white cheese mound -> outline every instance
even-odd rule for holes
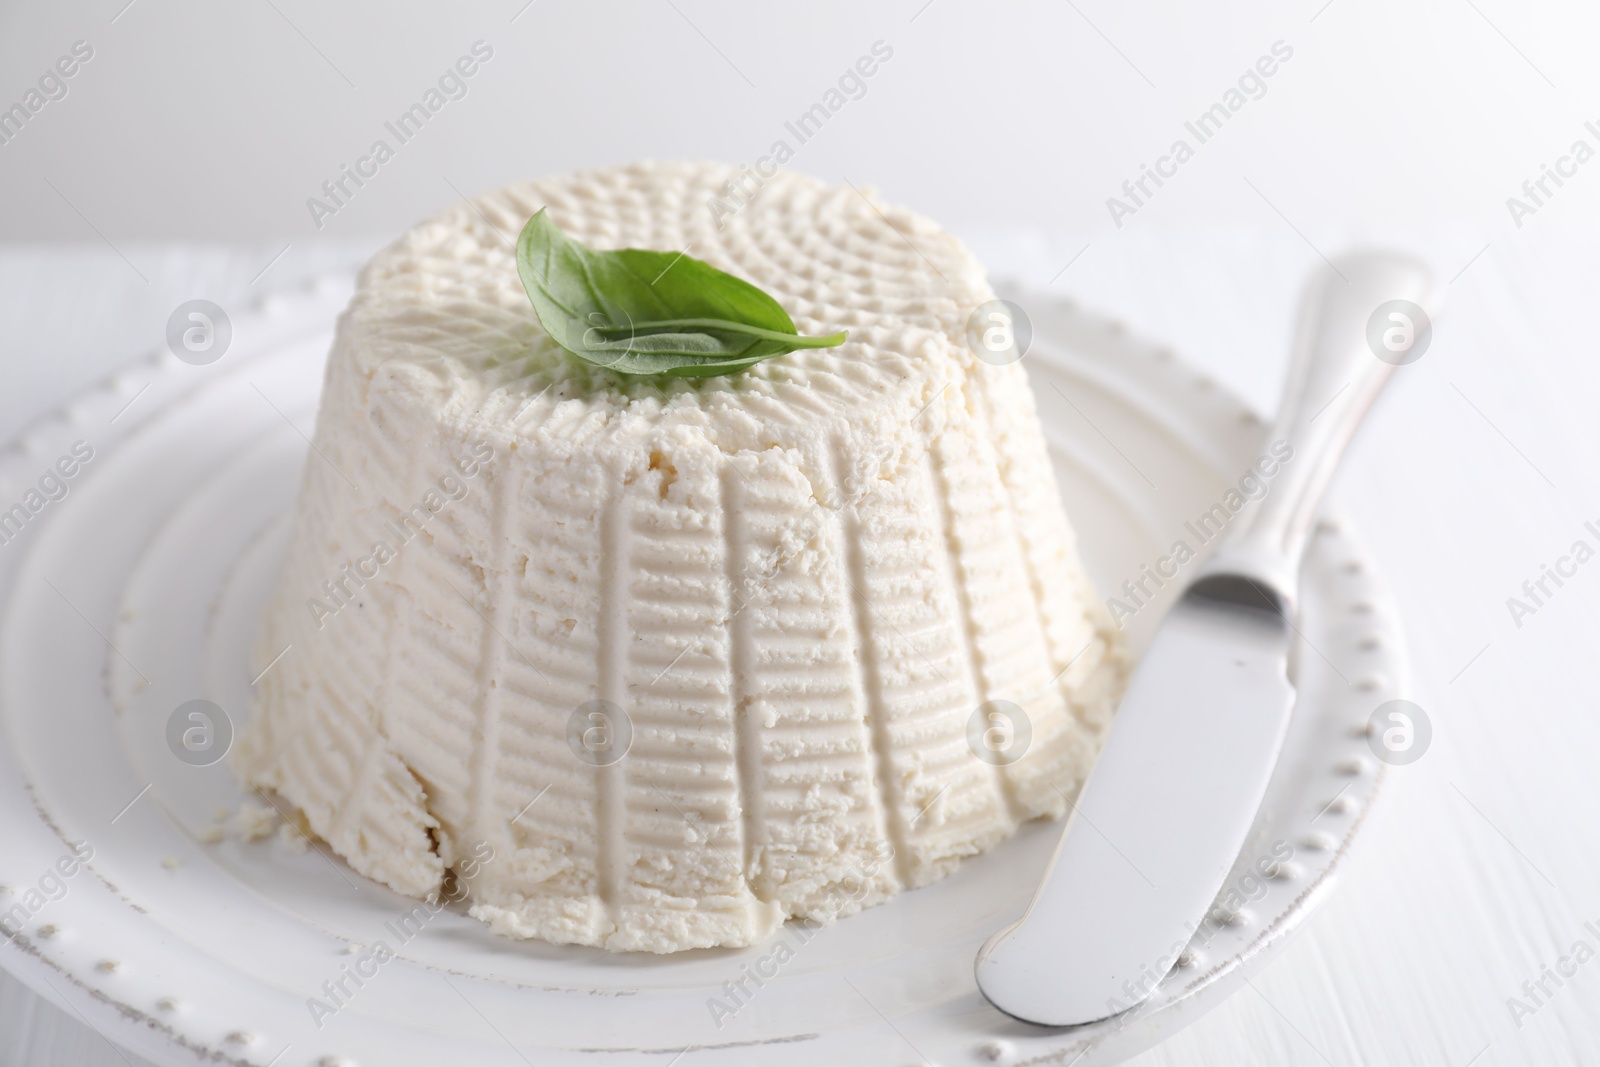
[[[413,897],[470,894],[473,914],[507,936],[651,952],[753,944],[790,916],[829,921],[940,878],[1037,816],[1060,816],[1088,773],[1124,677],[1123,653],[1076,558],[1023,366],[980,363],[964,342],[969,313],[994,295],[974,257],[925,218],[786,172],[718,227],[708,204],[738,172],[716,164],[643,164],[505,187],[421,224],[370,262],[338,330],[288,556],[259,641],[260,668],[279,655],[233,758],[242,779],[292,801],[313,831],[359,871]],[[736,375],[702,380],[623,378],[561,352],[541,330],[515,269],[513,241],[527,218],[544,205],[562,230],[595,248],[683,249],[772,293],[806,335],[850,330],[843,347],[782,355]],[[977,759],[967,737],[974,710],[994,699],[1021,705],[1032,729],[1025,757],[1007,766]],[[596,699],[623,709],[633,737],[627,756],[605,766],[577,757],[568,739],[574,711]]]

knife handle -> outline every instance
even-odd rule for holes
[[[1296,599],[1300,561],[1314,512],[1350,439],[1397,366],[1421,357],[1431,337],[1431,317],[1440,302],[1429,267],[1411,256],[1387,251],[1365,251],[1343,255],[1313,276],[1303,299],[1292,356],[1279,413],[1256,470],[1269,489],[1252,510],[1247,507],[1228,539],[1199,574],[1200,578],[1230,573],[1267,583],[1289,607]]]

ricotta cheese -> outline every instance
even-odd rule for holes
[[[339,325],[288,554],[259,641],[260,697],[232,759],[245,783],[278,792],[355,869],[415,898],[471,899],[473,915],[509,936],[653,953],[757,942],[790,916],[825,922],[937,880],[1033,818],[1061,815],[1089,771],[1126,673],[1122,650],[1078,561],[1022,366],[980,362],[965,343],[968,315],[994,296],[977,261],[931,222],[854,190],[783,172],[734,215],[707,210],[738,171],[717,164],[642,164],[504,187],[416,227],[370,262]],[[793,352],[732,376],[698,380],[623,378],[566,355],[541,331],[514,267],[514,236],[545,206],[562,230],[595,248],[681,249],[772,293],[806,335],[848,329],[843,347]]]

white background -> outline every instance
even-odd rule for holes
[[[1600,962],[1592,962],[1518,1029],[1506,1003],[1599,920],[1600,561],[1517,628],[1505,601],[1600,520],[1600,376],[1595,325],[1600,267],[1600,159],[1584,167],[1519,229],[1505,201],[1562,154],[1600,112],[1596,11],[1491,0],[1314,0],[1297,4],[929,3],[740,4],[725,0],[398,5],[252,0],[223,4],[113,1],[0,8],[0,106],[9,106],[77,39],[96,55],[0,155],[0,436],[157,343],[170,310],[194,296],[234,307],[361,257],[455,197],[546,172],[652,157],[755,159],[877,39],[895,55],[793,161],[826,179],[866,184],[947,224],[997,270],[1119,316],[1271,411],[1297,288],[1308,270],[1353,241],[1412,246],[1433,261],[1451,300],[1426,357],[1399,373],[1337,486],[1402,600],[1417,670],[1414,695],[1435,721],[1434,750],[1402,772],[1338,896],[1287,954],[1247,990],[1139,1064],[1574,1064],[1600,1061]],[[451,102],[319,232],[304,204],[479,38],[495,49],[463,100]],[[1115,227],[1104,204],[1280,39],[1295,55],[1139,213]],[[123,1062],[93,1036],[0,982],[0,1064]]]
[[[1456,0],[1263,3],[1155,4],[993,2],[742,4],[726,0],[643,0],[586,4],[547,0],[441,4],[325,3],[291,0],[213,4],[142,0],[87,4],[30,4],[0,13],[0,101],[8,104],[77,39],[96,49],[64,100],[50,103],[15,142],[0,148],[0,239],[95,239],[90,223],[111,239],[306,240],[317,234],[303,202],[343,163],[350,163],[476,39],[495,49],[464,101],[451,103],[326,229],[335,236],[391,235],[454,197],[532,175],[648,157],[754,160],[877,39],[895,55],[794,163],[827,179],[867,182],[961,231],[970,226],[1032,226],[1057,236],[1114,240],[1104,200],[1154,158],[1278,39],[1295,50],[1262,99],[1249,103],[1137,220],[1138,228],[1280,222],[1247,179],[1314,241],[1353,221],[1375,226],[1442,218],[1471,221],[1491,240],[1511,227],[1503,201],[1600,116],[1600,77],[1592,53],[1600,16],[1591,6]],[[1588,174],[1560,193],[1542,226],[1595,217],[1600,182]]]

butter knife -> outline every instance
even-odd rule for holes
[[[1314,512],[1352,434],[1397,367],[1420,355],[1429,340],[1436,293],[1427,266],[1405,255],[1364,251],[1343,257],[1316,273],[1305,293],[1280,412],[1269,441],[1292,449],[1262,499],[1236,519],[1227,539],[1201,569],[1164,620],[1133,675],[1106,744],[1068,820],[1051,866],[1023,918],[993,935],[978,954],[975,974],[982,993],[1002,1012],[1028,1022],[1057,1027],[1107,1018],[1144,1001],[1204,919],[1247,838],[1276,764],[1293,709],[1295,689],[1289,670],[1301,557]]]

